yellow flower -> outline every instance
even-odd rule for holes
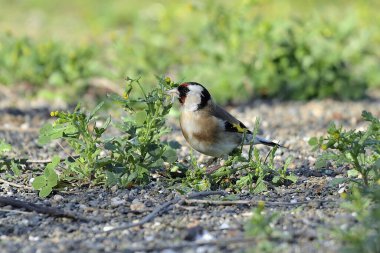
[[[166,83],[170,84],[171,82],[171,81],[170,77],[166,77],[165,80]]]
[[[128,93],[126,92],[123,93],[123,98],[126,99],[130,98],[129,97]]]
[[[59,112],[60,111],[51,111],[50,114],[51,117],[55,117],[58,116]]]
[[[321,147],[322,150],[327,150],[327,145],[326,144],[322,144]]]

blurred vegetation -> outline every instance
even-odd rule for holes
[[[380,73],[378,68],[380,60],[380,48],[376,46],[380,41],[380,16],[376,13],[380,6],[379,1],[325,1],[275,0],[203,1],[116,1],[108,2],[97,0],[67,1],[20,0],[16,1],[0,0],[0,83],[8,86],[27,83],[38,90],[42,88],[61,89],[61,94],[72,100],[80,98],[86,87],[99,78],[118,84],[127,76],[142,77],[145,83],[155,83],[155,75],[167,75],[178,80],[197,81],[206,85],[220,102],[248,100],[253,97],[263,97],[301,100],[330,97],[341,99],[359,99],[365,97],[369,89],[380,89]]]

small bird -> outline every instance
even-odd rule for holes
[[[175,88],[166,92],[173,97],[178,98],[181,108],[180,125],[183,135],[192,148],[203,154],[214,157],[226,157],[236,148],[241,144],[248,145],[253,141],[253,144],[262,144],[270,146],[282,146],[278,144],[258,136],[253,139],[253,134],[246,126],[214,102],[208,90],[200,84],[195,82],[186,82],[181,84]]]

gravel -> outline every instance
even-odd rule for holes
[[[135,227],[106,234],[101,231],[140,220],[151,212],[158,206],[170,200],[177,194],[161,181],[157,180],[144,187],[137,187],[130,189],[92,187],[70,188],[52,195],[45,199],[39,198],[37,192],[25,187],[17,187],[4,183],[0,184],[0,196],[9,196],[34,203],[57,208],[82,215],[89,220],[84,221],[52,217],[6,206],[0,207],[0,252],[132,252],[138,249],[142,252],[149,250],[160,252],[241,252],[255,247],[255,243],[229,243],[201,246],[201,242],[215,240],[220,242],[244,236],[244,227],[251,216],[251,207],[247,205],[234,205],[228,206],[201,204],[185,205],[187,204],[174,205],[172,209],[140,227]],[[313,152],[307,143],[309,137],[325,135],[328,124],[334,122],[346,128],[365,129],[366,123],[361,120],[361,110],[367,110],[380,118],[380,99],[373,99],[357,102],[340,102],[331,100],[304,102],[272,102],[260,101],[235,107],[226,107],[229,111],[248,126],[253,128],[256,116],[260,118],[264,137],[277,140],[289,148],[278,150],[275,159],[281,165],[289,155],[294,158],[290,168],[299,178],[297,183],[287,186],[281,186],[260,194],[241,193],[235,196],[242,200],[259,200],[292,203],[312,201],[304,205],[269,206],[264,210],[268,213],[277,212],[281,215],[273,227],[287,237],[283,240],[272,243],[284,252],[337,252],[340,244],[334,238],[331,231],[332,226],[348,226],[355,221],[353,216],[339,206],[339,192],[344,186],[332,186],[328,183],[335,178],[346,176],[346,168],[329,168],[317,170],[314,166],[318,152]],[[65,154],[55,143],[42,148],[37,145],[38,129],[46,122],[50,120],[48,106],[31,108],[25,107],[13,108],[2,101],[0,109],[0,138],[12,144],[15,150],[11,155],[39,159],[46,159],[57,153]],[[180,132],[176,119],[172,118],[167,121],[173,128],[173,132],[167,138],[181,143],[182,147],[179,152],[180,159],[188,159],[189,149]],[[14,182],[31,187],[30,178],[33,173],[29,172]],[[172,246],[183,243],[189,247],[177,248]],[[265,147],[259,147],[263,154],[269,150]],[[1,175],[1,179],[8,180],[5,175]]]

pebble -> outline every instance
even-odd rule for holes
[[[54,202],[60,202],[64,199],[62,195],[56,194],[55,194],[52,199]]]
[[[113,208],[117,207],[126,203],[126,201],[125,200],[118,197],[115,197],[111,199],[111,203],[110,203]]]
[[[134,200],[133,200],[130,206],[130,209],[133,211],[142,211],[146,210],[146,208],[145,204],[136,199]]]

